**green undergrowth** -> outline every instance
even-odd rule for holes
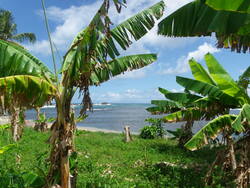
[[[142,139],[137,136],[133,136],[133,141],[129,143],[123,142],[124,135],[118,134],[95,132],[77,131],[75,143],[78,154],[77,160],[78,166],[78,187],[147,187],[204,187],[203,182],[203,178],[208,166],[214,159],[216,152],[208,148],[198,151],[193,152],[184,150],[179,148],[175,140],[167,139]],[[43,133],[37,132],[29,128],[25,128],[22,139],[18,142],[17,146],[8,151],[0,156],[0,187],[25,187],[23,181],[28,181],[30,177],[22,178],[28,173],[38,174],[40,178],[37,182],[37,186],[44,182],[44,178],[48,168],[48,163],[46,160],[49,154],[49,146],[47,143],[49,137],[49,133]],[[0,142],[0,147],[10,143],[10,132],[1,133]],[[7,185],[6,182],[10,176],[12,178],[13,186]],[[37,187],[33,183],[32,187]]]

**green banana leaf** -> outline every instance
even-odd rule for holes
[[[221,103],[235,107],[240,107],[240,105],[239,101],[235,98],[227,94],[222,91],[217,87],[213,85],[205,83],[200,81],[182,77],[177,76],[176,79],[177,83],[178,83],[187,89],[195,92],[204,96],[206,96],[214,98],[218,100],[220,100]]]
[[[140,54],[136,55],[133,55],[121,57],[110,61],[105,64],[101,64],[94,67],[90,77],[90,85],[99,85],[99,84],[108,80],[112,77],[116,76],[127,71],[138,69],[148,65],[156,61],[157,57],[155,54]]]
[[[211,76],[215,81],[217,85],[218,88],[225,93],[240,100],[243,104],[246,102],[248,97],[243,89],[238,86],[238,85],[233,79],[226,71],[211,54],[206,54],[205,56],[205,60],[209,71]]]
[[[200,120],[204,118],[205,113],[199,109],[194,107],[190,107],[192,108],[186,108],[176,112],[169,114],[168,115],[163,117],[162,120],[167,123],[179,122],[192,120],[193,121]]]
[[[54,80],[55,78],[54,76],[46,66],[39,60],[30,54],[30,53],[20,46],[12,42],[11,42],[0,40],[0,77],[3,77],[17,75],[31,75],[35,76],[42,77],[48,81]]]
[[[213,9],[205,4],[205,0],[196,0],[182,7],[162,20],[158,25],[159,26],[158,33],[165,36],[174,37],[211,36],[214,31],[216,33],[217,43],[217,47],[222,48],[231,48],[232,51],[242,52],[246,52],[249,50],[250,38],[250,30],[249,28],[250,14],[244,14],[236,12],[224,11],[218,11]]]
[[[38,106],[42,106],[50,99],[56,95],[56,90],[54,86],[50,83],[44,79],[38,77],[27,75],[17,75],[15,76],[10,76],[2,78],[0,78],[0,95],[11,95],[13,100],[22,106],[27,106],[29,107],[33,105]]]
[[[206,0],[206,4],[217,10],[235,11],[243,13],[250,13],[250,1],[246,0]]]
[[[153,114],[164,114],[174,112],[180,110],[180,109],[182,106],[175,102],[166,100],[153,100],[152,99],[151,104],[153,104],[157,106],[150,107],[146,109],[148,111]]]
[[[118,50],[115,44],[116,43],[123,49],[125,50],[131,45],[133,40],[138,40],[148,33],[148,31],[152,29],[155,24],[155,20],[157,20],[161,18],[163,14],[165,5],[163,1],[160,1],[160,2],[146,9],[132,17],[123,22],[111,30],[111,36],[108,38],[106,37],[99,41],[97,47],[102,51],[107,51],[105,50],[106,48],[110,57],[113,58],[119,54]]]
[[[250,105],[248,104],[244,104],[239,114],[235,120],[233,121],[232,126],[232,127],[236,130],[234,131],[241,132],[245,131],[245,126],[246,126],[250,127]]]
[[[199,81],[207,83],[213,85],[217,85],[216,83],[211,76],[207,71],[208,70],[204,69],[202,65],[197,62],[193,59],[192,59],[190,60],[189,61],[189,65],[192,72],[192,74],[196,80],[200,80]]]
[[[243,73],[240,77],[238,82],[240,86],[244,88],[246,91],[250,83],[250,65]]]
[[[222,132],[225,127],[231,127],[232,122],[235,120],[236,116],[234,115],[228,115],[228,114],[219,117],[211,121],[207,124],[194,135],[185,145],[186,148],[192,151],[199,149],[210,142],[208,142],[211,138],[212,140],[214,139]]]
[[[159,91],[163,94],[164,94],[165,97],[170,100],[176,102],[181,105],[183,106],[189,104],[190,104],[195,101],[201,98],[200,96],[188,93],[181,92],[183,93],[177,92],[171,92],[163,88],[159,88]]]
[[[115,57],[119,55],[118,49],[117,45],[125,49],[131,45],[133,39],[138,40],[142,37],[153,27],[155,23],[155,19],[158,19],[162,16],[164,8],[164,4],[162,0],[161,2],[143,11],[123,22],[119,25],[111,30],[108,35],[104,34],[106,32],[106,28],[102,20],[102,16],[98,13],[95,15],[89,26],[79,33],[72,43],[72,45],[68,52],[66,53],[65,58],[63,63],[62,72],[67,72],[64,77],[70,78],[74,84],[74,80],[79,80],[81,76],[85,74],[87,77],[92,70],[93,64],[96,66],[107,63],[108,55],[115,61]],[[103,12],[103,5],[98,12]]]

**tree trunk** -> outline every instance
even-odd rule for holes
[[[1,109],[0,107],[1,113],[1,115],[5,115],[5,105],[4,96],[0,96],[1,104]]]
[[[231,136],[228,136],[227,139],[229,150],[231,161],[232,169],[234,172],[237,168],[237,165],[235,156],[234,145],[233,138],[232,140]]]
[[[12,110],[11,111],[11,119],[12,133],[13,141],[16,142],[20,139],[20,135],[19,134],[20,130],[18,129],[20,129],[18,121],[19,117],[19,109],[13,106]]]
[[[73,135],[75,130],[74,115],[70,115],[71,111],[70,110],[70,103],[71,99],[65,99],[61,98],[57,100],[57,120],[53,124],[51,128],[52,130],[52,134],[50,138],[50,142],[52,146],[50,157],[50,168],[49,173],[47,177],[48,187],[59,183],[61,187],[66,188],[75,188],[71,184],[70,165],[69,162],[70,154],[74,151],[73,140]],[[73,174],[77,174],[74,171]],[[60,179],[56,179],[57,176]]]
[[[190,120],[189,119],[183,127],[182,128],[182,132],[183,130],[182,134],[179,139],[179,145],[180,147],[184,147],[185,144],[191,139],[193,134],[192,135],[192,130],[193,124],[194,122]]]
[[[38,108],[35,108],[36,112],[37,120],[40,120],[40,107],[36,107]]]

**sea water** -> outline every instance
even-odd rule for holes
[[[122,103],[113,103],[111,104],[94,104],[94,112],[88,112],[88,117],[83,121],[76,124],[81,127],[91,127],[100,129],[104,129],[118,131],[123,131],[125,126],[130,126],[132,132],[137,133],[141,131],[139,130],[149,123],[144,120],[150,118],[158,118],[163,116],[156,115],[152,115],[145,109],[151,106],[150,104]],[[55,106],[48,106],[41,109],[41,112],[46,114],[46,117],[56,117],[56,111]],[[175,130],[176,128],[180,128],[183,123],[167,123],[162,125],[168,130]],[[202,126],[206,124],[206,121],[200,121],[194,123],[193,130],[196,133]],[[26,113],[26,119],[36,119],[36,112],[33,110],[28,110]],[[81,107],[80,105],[74,105],[73,107],[75,111],[75,116],[78,116],[80,111]]]

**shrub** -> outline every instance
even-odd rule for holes
[[[142,128],[140,135],[141,138],[146,139],[153,139],[157,138],[157,127],[153,126],[146,126]]]
[[[149,118],[144,121],[146,121],[150,123],[151,124],[150,126],[146,126],[141,130],[140,137],[146,139],[154,139],[158,137],[162,138],[164,136],[165,132],[165,131],[162,125],[162,119],[159,119]]]

